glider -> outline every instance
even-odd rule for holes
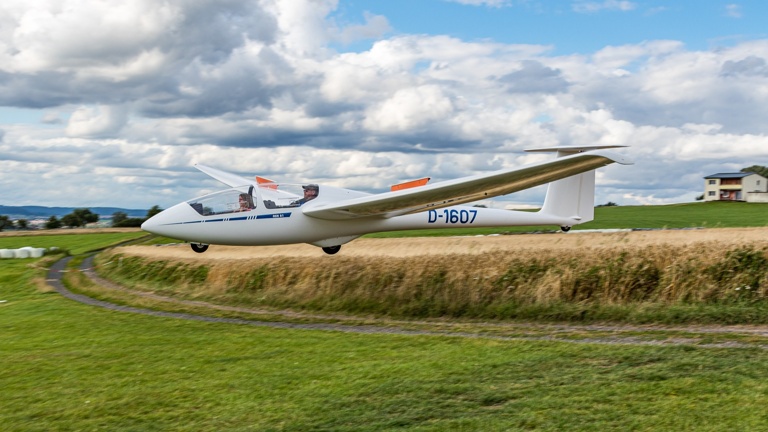
[[[549,161],[430,184],[427,177],[393,186],[389,192],[373,194],[325,185],[280,183],[258,176],[253,180],[199,164],[194,167],[231,188],[180,203],[165,210],[144,222],[141,229],[152,233],[190,242],[193,250],[200,253],[205,252],[210,244],[247,246],[307,243],[320,247],[328,254],[336,254],[342,245],[364,234],[375,232],[429,228],[552,225],[568,231],[572,226],[594,220],[595,170],[612,163],[632,164],[622,157],[605,149],[625,146],[591,146],[587,147],[555,147],[528,151],[557,152],[557,158]],[[542,209],[536,212],[517,211],[471,207],[463,204],[508,194],[541,185],[549,183]]]

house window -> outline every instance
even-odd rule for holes
[[[709,181],[709,185],[716,185],[716,180],[714,180],[710,179]]]
[[[714,191],[709,191],[708,194],[708,196],[715,196],[716,194],[716,192]]]

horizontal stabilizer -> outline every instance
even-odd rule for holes
[[[588,151],[629,147],[624,145],[594,145],[592,146],[560,146],[541,148],[525,149],[526,152],[556,152],[558,157],[580,153]],[[629,164],[621,161],[616,161],[617,163],[624,164]]]

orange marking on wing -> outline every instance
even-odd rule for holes
[[[407,189],[426,185],[430,178],[428,177],[419,179],[405,182],[391,186],[391,191],[395,191]]]

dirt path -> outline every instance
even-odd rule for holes
[[[751,348],[768,349],[768,326],[669,326],[540,324],[536,323],[462,322],[444,320],[410,321],[335,315],[302,314],[297,312],[236,308],[178,299],[130,290],[100,278],[90,271],[91,261],[87,259],[82,266],[83,271],[98,285],[110,289],[125,291],[156,301],[239,313],[245,318],[223,318],[185,313],[165,312],[117,305],[68,292],[59,280],[64,261],[57,262],[49,274],[49,281],[57,291],[71,299],[96,306],[127,312],[183,319],[294,329],[349,332],[487,338],[503,340],[540,340],[576,343],[689,346],[708,348]],[[716,242],[720,243],[768,242],[768,228],[593,233],[472,237],[384,239],[360,239],[345,246],[343,253],[364,256],[410,256],[428,254],[476,253],[494,251],[509,253],[526,249],[562,249],[614,247],[619,243],[628,247],[664,244],[688,244],[700,242]],[[196,254],[186,245],[166,246],[129,246],[121,248],[122,252],[152,257],[199,260],[222,259],[249,259],[279,256],[306,256],[330,258],[315,247],[306,245],[263,247],[232,247],[214,246],[204,254]],[[268,316],[268,321],[259,319]]]

